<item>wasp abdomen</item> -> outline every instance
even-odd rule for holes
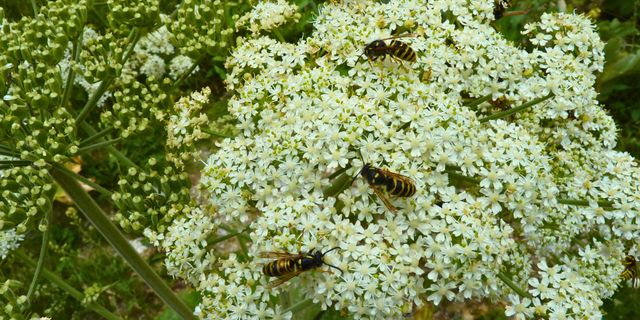
[[[386,191],[390,194],[401,197],[410,197],[414,195],[416,191],[416,188],[414,184],[398,179],[390,178],[386,186]]]
[[[395,57],[404,60],[411,62],[415,62],[416,60],[416,53],[406,44],[402,42],[396,40],[392,40],[389,45],[392,49],[391,51]]]
[[[263,266],[263,273],[269,276],[276,277],[284,275],[293,272],[297,270],[298,261],[296,261],[300,259],[278,259],[280,260],[273,261]]]

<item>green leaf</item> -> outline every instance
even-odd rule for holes
[[[638,65],[640,61],[640,55],[636,53],[621,57],[614,62],[606,65],[604,70],[599,80],[603,83],[611,80],[621,76],[628,75],[632,73],[637,71],[640,66]]]
[[[635,24],[631,21],[621,22],[617,19],[614,19],[610,21],[603,21],[598,24],[598,29],[599,33],[603,40],[609,40],[618,37],[623,38],[627,36],[638,35],[640,32],[635,28]]]

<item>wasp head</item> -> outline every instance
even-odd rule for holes
[[[366,163],[361,170],[360,173],[367,181],[373,181],[375,177],[376,172],[370,163]]]

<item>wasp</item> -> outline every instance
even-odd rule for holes
[[[293,254],[285,252],[264,252],[260,254],[260,257],[265,258],[274,258],[277,260],[265,264],[262,269],[262,273],[270,277],[278,277],[266,286],[270,289],[278,286],[293,278],[303,272],[326,265],[336,269],[343,273],[341,269],[328,263],[324,262],[323,257],[329,252],[340,248],[338,247],[334,247],[324,252],[312,250],[306,253],[301,252],[297,254]]]
[[[510,1],[506,0],[501,0],[495,5],[493,13],[495,20],[497,20],[503,17],[511,16],[524,15],[528,13],[529,13],[530,9],[526,10],[510,11],[506,11],[511,5]]]
[[[391,195],[401,197],[410,197],[414,195],[417,189],[413,180],[406,176],[383,169],[374,167],[370,163],[366,163],[361,170],[358,175],[362,175],[371,188],[372,188],[377,196],[390,211],[395,213],[397,210],[391,203],[389,199],[383,194],[382,190]]]
[[[380,58],[383,60],[388,56],[401,61],[403,60],[411,62],[415,62],[417,56],[415,51],[408,45],[396,39],[402,37],[414,36],[408,33],[407,35],[398,35],[383,39],[374,40],[365,47],[361,56],[364,55],[368,58],[369,62],[374,61]],[[387,44],[386,40],[392,40]]]
[[[636,259],[632,256],[626,256],[622,264],[626,267],[625,268],[621,274],[621,278],[625,280],[627,280],[631,279],[632,281],[632,286],[635,287],[637,286],[637,268]]]

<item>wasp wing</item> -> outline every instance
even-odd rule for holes
[[[408,183],[415,185],[415,182],[410,177],[400,174],[384,169],[380,168],[376,168],[383,174],[392,177],[396,178],[405,182]]]
[[[300,274],[303,270],[298,270],[281,276],[272,281],[267,284],[267,289],[271,289],[281,285],[284,283]]]
[[[294,254],[286,252],[260,252],[257,257],[264,258],[280,259],[285,258],[297,258],[301,255],[299,254]]]
[[[396,213],[397,211],[396,207],[392,205],[390,201],[376,186],[370,185],[374,191],[377,196],[383,203],[392,213]]]
[[[416,37],[416,35],[414,34],[408,33],[404,33],[406,34],[394,35],[386,38],[380,39],[378,40],[388,40],[402,38],[412,37]]]

